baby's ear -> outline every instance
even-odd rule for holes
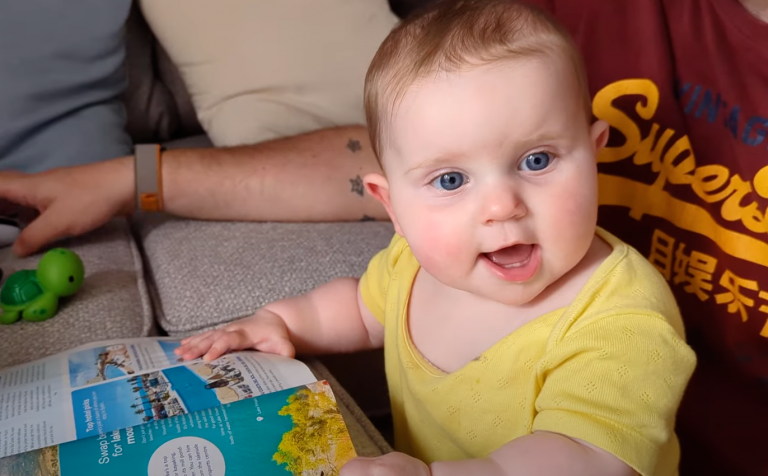
[[[367,192],[384,206],[398,234],[402,235],[400,227],[391,205],[391,200],[388,181],[383,175],[377,173],[373,173],[365,176],[363,180]]]
[[[595,153],[599,152],[607,143],[609,136],[610,127],[608,123],[602,120],[599,120],[592,124],[590,132],[591,139],[594,146]]]

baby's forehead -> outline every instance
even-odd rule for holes
[[[582,112],[581,97],[575,76],[563,59],[543,55],[501,61],[456,71],[443,71],[415,80],[405,91],[401,98],[381,120],[382,161],[389,155],[401,156],[405,149],[411,149],[415,144],[421,148],[429,146],[429,142],[463,143],[462,136],[472,136],[467,146],[484,140],[495,141],[501,133],[512,134],[518,129],[523,134],[527,133],[525,120],[511,131],[505,127],[505,122],[511,125],[520,120],[519,115],[526,115],[528,121],[545,121],[556,112],[568,115],[573,109]]]
[[[504,83],[523,95],[545,89],[555,89],[565,91],[574,97],[579,97],[583,94],[578,85],[578,78],[566,59],[562,55],[548,54],[539,54],[516,58],[510,58],[477,65],[470,63],[459,69],[437,71],[412,80],[397,97],[383,97],[383,103],[391,106],[380,109],[381,119],[386,123],[392,124],[421,109],[432,109],[436,104],[450,103],[455,95],[479,86]],[[494,97],[487,97],[482,99],[493,101]],[[537,78],[526,82],[525,78]]]

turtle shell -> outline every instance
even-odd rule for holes
[[[36,270],[20,270],[8,277],[0,292],[0,301],[2,304],[16,306],[23,305],[32,301],[42,294],[43,290],[36,278]]]

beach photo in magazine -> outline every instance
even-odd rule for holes
[[[152,476],[222,476],[228,475],[279,476],[288,474],[310,476],[336,476],[343,465],[356,455],[351,439],[328,382],[321,381],[252,398],[105,433],[56,446],[0,459],[0,476],[53,476],[98,475],[121,476],[145,474]]]
[[[139,338],[95,343],[0,372],[0,458],[148,423],[156,422],[315,382],[316,378],[303,362],[275,355],[251,351],[228,354],[208,363],[201,360],[183,361],[173,353],[180,343],[176,338]]]
[[[77,439],[104,432],[193,412],[249,398],[283,388],[275,383],[280,380],[272,375],[276,369],[267,370],[264,364],[244,355],[225,355],[211,362],[197,361],[183,365],[139,374],[72,391],[72,407],[81,411],[75,417]]]
[[[145,369],[164,367],[183,360],[174,354],[174,350],[179,347],[179,341],[158,341],[144,344],[128,344],[120,343],[111,345],[85,349],[71,353],[68,357],[70,384],[72,388],[133,375]]]

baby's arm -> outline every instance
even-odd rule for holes
[[[582,476],[631,476],[637,474],[632,468],[611,453],[582,441],[572,439],[555,433],[545,432],[537,432],[512,441],[491,454],[489,458],[448,462],[435,462],[430,466],[431,476],[460,476],[473,474],[487,476]]]
[[[218,330],[207,332],[184,340],[176,353],[186,359],[192,359],[203,355],[205,360],[212,360],[230,350],[253,349],[275,353],[292,357],[296,354],[312,354],[350,352],[381,347],[383,343],[383,327],[363,304],[358,288],[358,279],[342,278],[330,282],[302,295],[267,304],[251,316],[234,322]]]
[[[269,304],[264,308],[282,317],[288,327],[291,340],[298,354],[315,354],[352,352],[383,347],[384,336],[383,327],[370,312],[362,301],[359,290],[359,280],[354,278],[340,278],[323,285],[303,295]]]
[[[469,475],[488,476],[633,476],[637,474],[632,468],[615,456],[590,444],[554,433],[546,432],[538,432],[509,442],[486,458],[455,461],[435,462],[428,466],[416,459],[401,453],[392,453],[376,458],[357,458],[343,467],[339,476],[464,476]]]

